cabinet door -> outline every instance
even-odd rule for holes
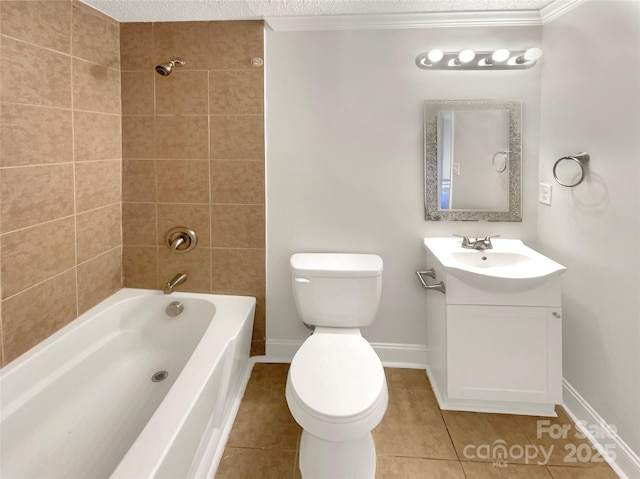
[[[448,394],[450,398],[529,402],[561,402],[561,322],[559,309],[538,307],[470,306],[452,305],[447,307],[447,354]]]

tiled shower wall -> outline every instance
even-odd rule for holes
[[[265,252],[263,67],[252,67],[251,58],[263,58],[263,25],[261,21],[229,22],[130,23],[121,25],[123,169],[123,262],[125,287],[160,288],[177,273],[187,273],[188,281],[177,290],[254,296],[258,299],[251,354],[263,354],[265,333]],[[165,233],[174,226],[184,226],[196,231],[199,243],[195,249],[184,254],[171,253],[165,243]],[[154,70],[154,66],[176,58],[184,59],[187,65],[174,68],[171,76],[161,77]]]
[[[6,364],[121,287],[121,118],[119,36],[119,24],[81,4],[66,0],[52,1],[0,1],[0,186],[1,340],[2,364]]]

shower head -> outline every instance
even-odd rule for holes
[[[156,65],[155,69],[157,73],[163,76],[167,76],[171,73],[174,66],[185,66],[185,61],[181,59],[174,59],[164,64]]]

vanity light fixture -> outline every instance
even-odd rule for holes
[[[483,51],[479,52],[469,49],[465,49],[459,52],[444,52],[438,49],[433,49],[418,56],[415,61],[417,66],[422,69],[431,70],[517,70],[532,68],[542,55],[542,49],[535,47],[525,50],[512,51],[503,48],[492,51]]]

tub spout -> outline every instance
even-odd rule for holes
[[[179,273],[172,279],[168,282],[165,285],[164,290],[164,294],[171,294],[175,288],[181,284],[185,283],[187,279],[187,275],[183,273]]]

